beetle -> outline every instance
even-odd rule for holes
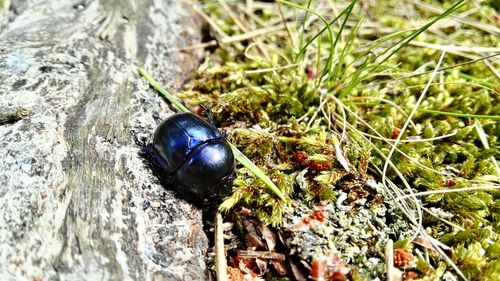
[[[146,157],[162,183],[172,187],[187,200],[198,205],[214,204],[231,192],[233,181],[235,177],[235,158],[231,148],[224,135],[218,130],[213,121],[209,108],[204,108],[209,122],[191,113],[177,113],[164,120],[155,130],[152,143],[143,147],[143,155]]]

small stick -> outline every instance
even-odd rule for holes
[[[245,1],[246,3],[245,7],[246,6],[245,10],[247,14],[253,14],[253,0],[247,0]]]
[[[218,41],[222,44],[226,44],[250,39],[258,36],[265,35],[279,31],[285,28],[285,26],[281,24],[282,25],[272,26],[268,27],[250,31],[251,32],[236,35],[224,38]]]
[[[224,0],[218,0],[219,3],[226,12],[231,18],[238,28],[245,33],[251,32],[250,31],[250,30],[238,17],[233,11],[233,9],[226,4]],[[261,42],[257,39],[251,39],[257,43],[257,47],[267,59],[269,54],[268,54],[267,50],[262,47],[262,42]]]
[[[385,247],[385,257],[386,267],[387,281],[395,281],[393,280],[393,276],[392,274],[394,269],[394,265],[393,246],[393,241],[390,239],[389,239]]]
[[[269,259],[274,260],[284,260],[286,259],[285,255],[280,253],[268,251],[262,251],[244,250],[240,250],[239,252],[238,250],[238,255],[242,257],[253,258]]]
[[[219,26],[216,22],[201,9],[195,4],[190,3],[195,12],[197,12],[212,28],[217,34],[223,38],[227,37],[228,36]]]
[[[284,27],[282,24],[277,26],[272,26],[255,30],[249,31],[251,32],[226,37],[222,39],[218,40],[213,40],[199,44],[185,47],[180,49],[181,51],[185,51],[193,49],[204,48],[221,44],[221,45],[234,43],[246,40],[253,39],[256,37],[263,35],[267,35],[281,31]]]
[[[227,273],[227,267],[224,247],[223,226],[223,221],[220,212],[217,212],[215,216],[215,253],[216,273],[216,277],[218,281],[228,281],[229,279]]]

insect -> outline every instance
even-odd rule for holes
[[[213,123],[210,110],[205,108],[209,122],[191,113],[181,113],[175,114],[168,118],[159,125],[154,133],[152,144],[143,146],[143,154],[149,161],[162,183],[172,187],[189,201],[197,205],[213,204],[231,192],[232,184],[235,177],[235,159],[229,144]]]

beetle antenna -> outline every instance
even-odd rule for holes
[[[215,128],[217,128],[214,121],[214,116],[210,106],[203,104],[198,105],[203,109],[208,120],[211,125]]]

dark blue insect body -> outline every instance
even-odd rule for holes
[[[162,181],[168,185],[175,187],[177,192],[193,203],[200,204],[209,204],[229,194],[235,177],[235,160],[230,146],[223,136],[214,125],[191,113],[181,113],[170,116],[155,131],[152,144],[145,147],[143,151]]]

